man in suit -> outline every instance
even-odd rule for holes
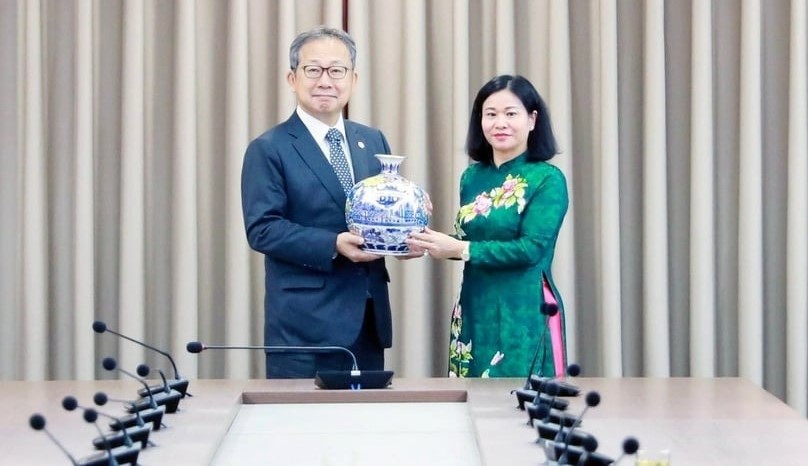
[[[348,231],[345,216],[346,192],[355,182],[379,173],[382,167],[373,154],[391,152],[382,131],[343,119],[342,112],[349,100],[358,76],[355,70],[356,51],[353,39],[343,31],[322,26],[298,35],[291,45],[287,81],[296,96],[297,108],[290,118],[253,140],[246,151],[242,174],[242,205],[247,237],[251,247],[265,255],[265,345],[296,346],[345,346],[355,353],[360,369],[379,370],[384,368],[384,349],[392,345],[392,330],[388,288],[389,277],[383,257],[362,251],[363,238]],[[313,378],[317,370],[348,370],[353,362],[345,352],[317,353],[267,353],[266,378]]]

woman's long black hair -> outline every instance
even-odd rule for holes
[[[538,92],[529,80],[519,75],[500,75],[487,82],[478,92],[473,104],[466,141],[466,150],[471,159],[479,162],[493,163],[493,149],[484,136],[481,126],[484,102],[491,95],[501,90],[508,89],[519,98],[529,114],[536,110],[537,116],[535,127],[528,135],[527,148],[527,160],[532,161],[545,161],[551,159],[558,151],[547,108]]]

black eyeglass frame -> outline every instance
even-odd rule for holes
[[[325,67],[318,65],[305,65],[300,67],[302,70],[304,76],[310,79],[319,79],[325,71],[331,79],[338,80],[344,79],[348,74],[348,72],[352,69],[343,65],[336,65]]]

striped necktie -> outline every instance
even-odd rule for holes
[[[330,156],[330,162],[345,192],[348,193],[353,186],[353,179],[350,166],[348,163],[346,156],[342,148],[341,142],[342,138],[341,133],[335,128],[330,128],[325,136],[329,144]]]

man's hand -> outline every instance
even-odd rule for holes
[[[336,248],[338,253],[344,256],[353,262],[368,262],[380,259],[382,256],[364,251],[359,247],[364,243],[364,239],[358,234],[350,232],[343,232],[338,234],[336,242]]]

